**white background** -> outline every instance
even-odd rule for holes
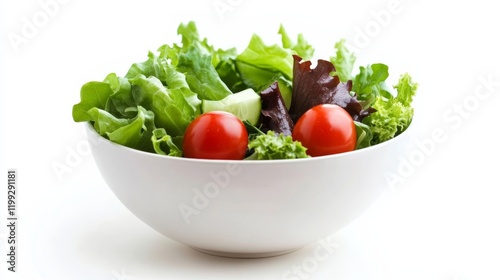
[[[41,7],[50,0],[1,0],[0,8],[0,174],[4,174],[0,197],[0,279],[90,279],[94,280],[199,279],[283,279],[283,275],[294,267],[309,271],[290,279],[322,279],[447,280],[500,279],[500,229],[499,136],[500,70],[499,15],[494,2],[483,0],[443,4],[428,0],[326,1],[276,1],[216,0],[196,1],[59,1],[48,10]],[[78,102],[80,85],[91,80],[101,80],[111,71],[123,76],[132,62],[146,60],[147,51],[166,43],[177,42],[176,27],[190,20],[196,21],[200,33],[216,46],[224,48],[235,46],[242,52],[252,33],[260,34],[269,44],[280,42],[276,32],[282,22],[291,36],[301,32],[316,49],[315,58],[328,58],[336,41],[343,38],[357,48],[358,65],[380,62],[390,65],[391,81],[408,71],[420,86],[415,104],[416,114],[410,149],[413,153],[413,171],[400,174],[403,180],[387,190],[383,197],[360,218],[331,237],[338,246],[330,256],[313,267],[307,265],[319,245],[315,244],[281,257],[251,260],[227,259],[201,254],[160,235],[135,218],[112,194],[101,178],[91,156],[85,151],[86,144],[82,125],[72,122],[71,106]],[[18,169],[18,273],[7,272],[6,175],[8,168]],[[443,134],[444,142],[429,144],[435,130]],[[54,165],[68,168],[62,174],[55,172]],[[213,4],[226,5],[227,10],[217,10]],[[427,143],[425,155],[417,143]],[[490,81],[489,91],[483,84],[482,80]],[[25,26],[36,22],[35,30]],[[400,158],[410,159],[410,153]]]

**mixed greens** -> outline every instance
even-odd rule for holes
[[[358,74],[353,74],[356,58],[346,47],[345,41],[341,40],[335,44],[335,54],[328,60],[319,59],[316,68],[310,68],[315,49],[299,34],[295,43],[286,33],[284,27],[280,25],[281,44],[266,44],[257,34],[252,36],[247,48],[239,53],[235,48],[217,49],[199,36],[195,23],[189,22],[178,27],[177,32],[182,38],[181,44],[162,45],[155,53],[149,52],[147,61],[133,64],[123,77],[111,72],[102,82],[92,81],[83,85],[80,93],[81,101],[73,107],[72,115],[75,122],[91,122],[99,134],[118,144],[148,152],[171,156],[183,156],[182,145],[184,133],[191,122],[206,111],[225,108],[244,120],[249,134],[247,159],[282,159],[307,157],[305,148],[291,137],[294,124],[307,110],[318,104],[335,104],[346,110],[354,121],[357,135],[356,149],[365,148],[388,140],[400,134],[410,125],[413,115],[412,101],[418,86],[407,73],[400,76],[398,83],[391,88],[385,83],[389,75],[388,66],[379,63],[360,67]]]

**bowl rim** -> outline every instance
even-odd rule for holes
[[[129,147],[113,142],[99,134],[89,120],[84,123],[87,131],[99,138],[98,142],[103,141],[110,145],[114,146],[120,149],[123,149],[129,152],[138,154],[142,156],[157,157],[162,159],[197,163],[224,164],[243,164],[247,165],[260,164],[260,165],[267,164],[286,164],[301,163],[309,161],[318,161],[336,158],[348,157],[374,150],[379,149],[394,142],[399,141],[402,137],[400,136],[407,134],[410,129],[414,126],[414,117],[407,128],[402,132],[393,138],[378,144],[368,147],[343,153],[328,155],[313,157],[293,159],[258,160],[233,160],[211,159],[203,159],[180,157],[171,156],[148,152]],[[91,137],[87,133],[87,138]]]

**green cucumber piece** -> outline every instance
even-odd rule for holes
[[[242,121],[249,121],[252,125],[256,125],[259,121],[261,112],[261,100],[260,95],[256,93],[253,89],[249,88],[237,93],[232,94],[220,100],[203,100],[201,106],[202,113],[213,111],[225,111],[233,114],[238,117]]]

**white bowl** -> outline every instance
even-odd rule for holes
[[[408,143],[407,131],[389,141],[364,149],[341,154],[306,159],[263,161],[241,161],[205,160],[170,157],[139,151],[110,142],[96,133],[93,127],[88,123],[87,131],[94,159],[104,179],[117,197],[130,211],[145,223],[165,236],[203,252],[220,256],[249,258],[273,256],[290,252],[317,241],[338,231],[355,219],[375,201],[387,186],[384,173],[397,163],[399,153]]]

